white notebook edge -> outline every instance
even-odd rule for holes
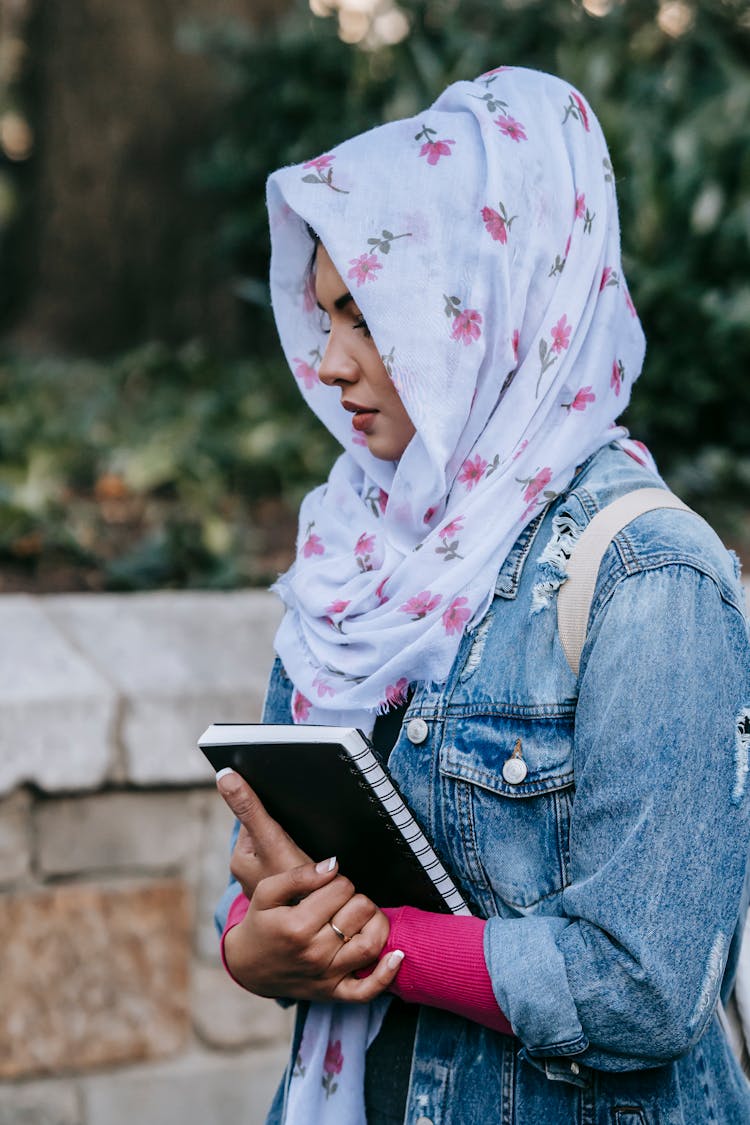
[[[321,726],[227,723],[212,723],[198,739],[198,747],[243,745],[261,741],[267,744],[335,742],[343,746],[351,760],[377,796],[385,813],[421,864],[453,914],[470,916],[471,912],[461,893],[377,759],[364,735],[356,728]],[[403,831],[408,827],[409,836]]]

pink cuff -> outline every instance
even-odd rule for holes
[[[231,929],[242,921],[246,915],[250,905],[249,900],[242,891],[240,892],[231,904],[227,917],[226,923],[220,939],[220,952],[222,963],[225,969],[235,982],[241,985],[232,974],[227,963],[225,953],[225,940],[227,935]]]
[[[380,959],[395,949],[404,950],[405,957],[389,991],[410,1003],[419,1003],[447,1010],[500,1032],[513,1035],[513,1029],[496,1001],[484,958],[483,941],[485,920],[473,917],[432,913],[406,906],[383,909],[390,922],[390,932]]]

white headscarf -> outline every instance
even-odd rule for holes
[[[344,447],[325,484],[309,493],[301,507],[296,562],[276,587],[287,608],[275,645],[295,689],[296,720],[372,726],[375,714],[401,699],[409,683],[445,681],[465,628],[486,611],[500,566],[523,527],[570,482],[577,466],[596,449],[627,432],[614,426],[642,366],[645,340],[623,277],[613,170],[599,124],[581,95],[560,79],[527,69],[501,67],[474,80],[454,83],[424,113],[371,130],[306,163],[276,171],[268,181],[268,202],[272,235],[271,292],[281,343],[306,401]],[[315,374],[327,341],[306,273],[312,246],[305,224],[315,229],[353,294],[417,432],[398,463],[373,458],[340,402],[340,391],[321,384]]]
[[[451,85],[425,113],[372,130],[306,163],[274,172],[267,187],[272,237],[271,292],[281,343],[307,402],[344,447],[325,485],[312,491],[302,503],[295,565],[275,586],[287,608],[275,645],[294,686],[294,720],[372,727],[376,713],[401,700],[411,683],[445,681],[465,628],[482,615],[491,599],[498,569],[524,526],[568,483],[587,456],[627,432],[615,425],[643,363],[644,337],[623,278],[613,171],[600,127],[581,95],[559,79],[530,70],[501,67],[474,80]],[[316,231],[355,298],[417,432],[398,463],[374,459],[340,403],[340,391],[320,384],[316,374],[326,341],[307,273],[312,247],[306,223]],[[364,1008],[311,1004],[287,1100],[286,1123],[364,1123],[363,1082],[365,1050],[381,1024],[385,1001]]]

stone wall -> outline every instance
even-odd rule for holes
[[[233,985],[219,965],[211,912],[227,877],[227,843],[232,818],[213,787],[212,773],[194,743],[211,720],[258,720],[278,611],[269,595],[254,592],[0,598],[0,913],[0,1125],[251,1125],[262,1121],[284,1063],[291,1015]]]

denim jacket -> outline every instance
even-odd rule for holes
[[[601,564],[578,679],[566,662],[557,631],[556,597],[571,546],[597,511],[622,493],[653,484],[653,478],[615,444],[589,459],[568,490],[526,528],[499,570],[493,602],[483,620],[466,633],[446,684],[416,688],[388,765],[406,799],[477,914],[486,918],[485,956],[498,1004],[514,1026],[515,1039],[432,1007],[420,1009],[405,1123],[533,1125],[738,1125],[750,1122],[750,1089],[728,1046],[716,1006],[731,988],[747,898],[747,860],[750,841],[750,643],[736,567],[710,528],[693,514],[665,509],[643,515],[616,536]],[[263,714],[267,722],[289,722],[291,685],[276,661]],[[220,926],[237,885],[229,886],[217,915]],[[278,1120],[283,1085],[268,1121]]]

